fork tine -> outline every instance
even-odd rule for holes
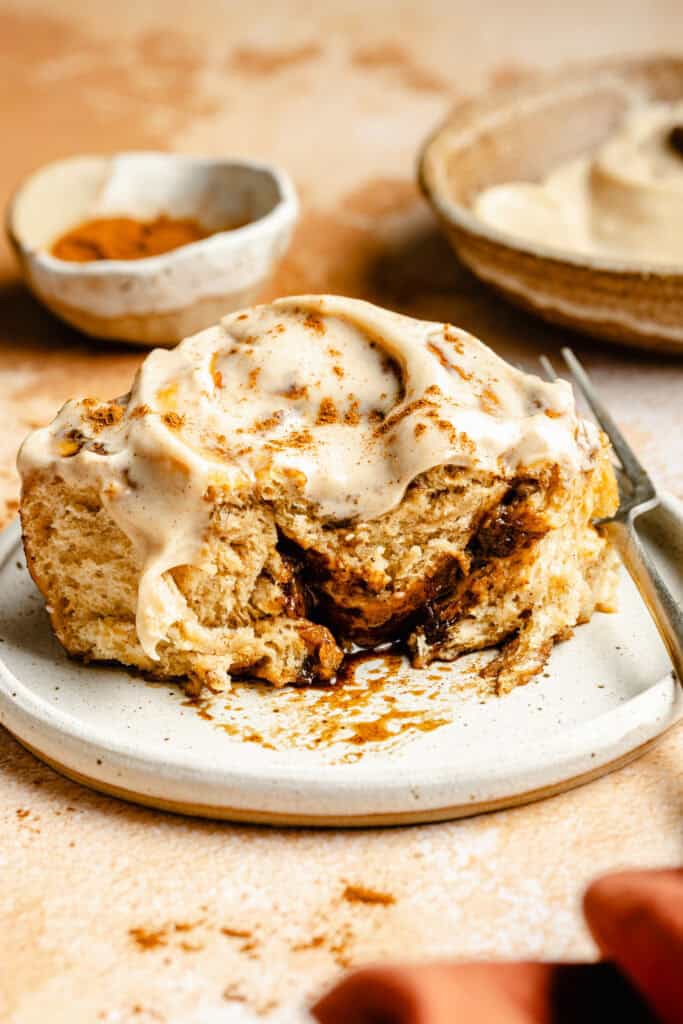
[[[613,448],[622,465],[623,470],[633,483],[641,479],[649,480],[648,474],[636,457],[633,451],[614,422],[611,416],[600,400],[585,370],[571,349],[564,347],[561,352],[566,364],[570,371],[576,385],[586,401],[596,419],[609,438]]]
[[[543,374],[546,380],[553,382],[557,379],[557,375],[549,358],[544,355],[540,355],[539,361],[543,370]]]

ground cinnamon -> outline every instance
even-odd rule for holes
[[[83,262],[108,259],[125,260],[139,259],[164,253],[207,237],[212,233],[193,219],[177,219],[162,215],[150,221],[142,221],[127,217],[98,218],[85,222],[62,235],[52,246],[51,254],[61,260]],[[234,223],[220,230],[229,230],[242,225]]]

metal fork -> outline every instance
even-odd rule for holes
[[[599,398],[585,370],[570,348],[562,348],[562,355],[576,386],[609,439],[621,466],[617,476],[619,484],[620,503],[614,517],[596,521],[595,526],[612,541],[641,595],[655,623],[668,652],[679,683],[683,683],[683,607],[676,602],[655,564],[641,542],[635,528],[635,521],[640,515],[657,507],[660,499],[648,474],[635,455]],[[541,355],[540,360],[546,378],[552,382],[558,377],[549,359]]]

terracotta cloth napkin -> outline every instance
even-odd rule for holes
[[[348,977],[312,1009],[321,1024],[484,1024],[647,1024],[683,1024],[683,868],[654,871],[631,871],[603,876],[590,886],[583,901],[586,920],[603,957],[600,962],[588,964],[511,963],[438,964],[367,968]]]

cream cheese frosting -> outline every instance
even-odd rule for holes
[[[202,547],[215,491],[266,500],[289,494],[312,514],[333,522],[378,517],[399,503],[410,482],[429,469],[446,463],[509,476],[549,460],[567,474],[587,468],[599,440],[596,428],[577,417],[571,387],[564,381],[549,383],[511,367],[470,334],[451,325],[415,320],[357,300],[334,296],[291,297],[231,315],[171,350],[155,350],[144,360],[129,394],[108,404],[87,399],[67,402],[50,425],[31,433],[22,446],[17,464],[24,480],[41,469],[55,472],[71,484],[96,489],[106,510],[132,542],[141,566],[136,627],[142,647],[151,659],[173,623],[182,617],[182,597],[163,573],[181,564],[202,565]]]
[[[541,183],[511,182],[486,189],[474,200],[474,213],[489,225],[532,242],[569,249],[578,253],[640,259],[650,262],[679,263],[683,260],[683,148],[676,143],[675,127],[683,125],[683,106],[683,102],[674,104],[655,103],[631,109],[616,132],[593,153],[567,162],[557,167]]]

